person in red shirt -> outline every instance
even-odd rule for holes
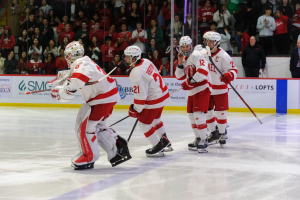
[[[97,37],[97,38],[100,43],[102,42],[104,37],[104,33],[102,29],[100,29],[100,23],[98,22],[96,22],[94,26],[93,31],[92,29],[89,33],[89,40],[92,41],[92,37],[94,36]]]
[[[16,43],[15,42],[15,37],[11,34],[11,30],[10,26],[6,26],[5,29],[4,34],[0,39],[0,49],[2,49],[3,55],[3,57],[7,57],[9,51],[13,50]]]
[[[206,0],[205,3],[205,5],[199,8],[198,11],[198,18],[199,28],[202,36],[207,29],[208,31],[210,27],[209,25],[212,20],[213,22],[213,15],[216,11],[216,8],[213,6],[211,6],[211,0]]]
[[[36,51],[33,55],[33,59],[29,61],[29,74],[41,74],[41,70],[43,66],[41,65],[43,65],[42,61],[38,59],[39,57],[39,55]]]
[[[276,50],[278,55],[286,54],[288,53],[288,49],[289,39],[287,28],[289,18],[287,17],[289,16],[282,15],[282,11],[281,8],[277,8],[275,16],[276,16],[275,21],[276,27],[273,38],[275,47]]]
[[[118,68],[113,72],[112,73],[111,75],[126,75],[126,67],[122,61],[120,60],[120,56],[119,54],[115,54],[114,59],[115,60],[111,61],[109,66],[108,71],[110,71],[116,67]]]
[[[112,42],[114,43],[118,42],[118,32],[115,31],[115,24],[111,24],[110,29],[109,30],[105,32],[105,38],[107,36],[111,36],[112,38]]]
[[[111,13],[110,12],[108,8],[107,8],[100,10],[99,13],[100,24],[102,28],[103,26],[104,30],[109,30],[110,26],[110,21],[111,23],[110,19],[112,19]]]
[[[63,22],[59,24],[56,30],[56,33],[59,35],[63,32],[65,31],[65,26],[68,22],[69,24],[68,20],[68,16],[66,14],[63,18]],[[70,23],[70,31],[74,30],[73,29],[73,27]]]
[[[64,37],[68,37],[70,40],[70,42],[74,41],[75,37],[75,33],[72,31],[70,31],[70,24],[67,23],[65,26],[65,31],[60,35],[59,39],[59,43],[61,43]]]
[[[242,53],[244,49],[250,42],[250,37],[248,33],[246,31],[242,32],[242,29],[239,27],[237,27],[236,30],[236,34],[240,36],[241,36],[241,45],[242,45],[241,49],[238,54],[242,55]]]
[[[55,60],[54,61],[54,57],[53,53],[48,53],[47,58],[45,58],[45,61],[42,66],[45,75],[55,75],[56,73],[56,66],[54,62]]]
[[[120,52],[120,56],[122,57],[124,53],[124,51],[129,45],[130,47],[131,41],[132,33],[127,31],[127,26],[126,24],[122,24],[122,27],[121,25],[122,32],[118,34],[118,43],[120,44],[119,48]]]
[[[87,30],[93,30],[94,26],[95,23],[99,21],[99,16],[97,12],[95,12],[93,16],[93,20],[90,21],[89,25],[89,29]]]
[[[165,26],[168,26],[170,24],[171,20],[171,0],[168,0],[166,4],[163,7],[163,14],[165,21]],[[176,4],[174,4],[174,14],[176,14],[178,12]]]
[[[101,47],[102,56],[102,60],[104,64],[103,68],[106,69],[108,69],[109,65],[109,61],[110,62],[114,60],[114,55],[119,53],[118,44],[119,43],[112,43],[112,38],[110,36],[106,36],[108,37],[105,37],[105,45],[104,43]]]
[[[162,64],[162,60],[160,57],[159,59],[158,52],[157,50],[154,50],[153,55],[152,57],[150,54],[149,58],[150,56],[150,60],[156,67],[158,71],[159,69]],[[160,74],[162,75],[162,71]]]
[[[173,52],[173,76],[175,75],[175,71],[178,63],[178,58],[177,60],[176,52]],[[166,64],[166,76],[170,76],[171,74],[171,68],[170,64],[171,60],[169,55],[169,58]]]
[[[57,57],[56,60],[56,64],[55,62],[56,67],[57,71],[56,69],[56,75],[58,71],[66,70],[68,67],[67,63],[65,59],[64,52],[64,50],[66,49],[62,48],[60,50],[60,57]]]

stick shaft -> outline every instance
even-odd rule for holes
[[[177,92],[183,88],[180,88],[176,90],[169,94],[171,95]]]
[[[127,116],[118,121],[109,126],[110,127],[114,126],[113,125],[117,124],[122,121],[128,118],[130,116]]]
[[[129,136],[127,142],[129,142],[129,141],[136,126],[138,121],[138,119],[136,119],[135,123]]]

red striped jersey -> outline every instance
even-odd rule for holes
[[[234,78],[235,79],[236,79],[238,71],[233,62],[231,57],[221,48],[219,48],[217,52],[211,55],[212,59],[214,63],[223,74],[227,72],[230,72]],[[201,50],[201,51],[206,58],[208,62],[208,66],[209,70],[212,80],[212,91],[211,95],[216,95],[226,93],[228,92],[228,85],[221,81],[221,76],[220,74],[211,63],[209,60],[208,56],[207,51],[206,49]]]
[[[93,105],[109,103],[116,102],[120,100],[120,98],[116,83],[113,78],[109,76],[101,81],[92,85],[84,85],[87,83],[96,81],[104,77],[106,74],[98,65],[87,56],[78,59],[72,63],[70,70],[71,78],[71,82],[67,87],[68,91],[73,91],[78,90],[80,94],[81,94],[88,105],[93,106]]]
[[[147,109],[160,108],[171,102],[170,97],[167,86],[155,66],[150,60],[146,59],[140,59],[141,62],[136,65],[131,71],[129,78],[131,82],[133,88],[134,96],[134,108],[138,111],[136,112],[140,112],[145,108]]]
[[[193,51],[193,52],[188,58],[186,57],[183,58],[183,66],[184,68],[182,69],[178,67],[176,68],[175,75],[178,80],[181,80],[193,78],[196,82],[196,87],[190,90],[188,90],[188,96],[192,96],[198,93],[204,91],[207,87],[211,92],[211,77],[208,68],[208,63],[207,61],[201,52],[197,51]]]

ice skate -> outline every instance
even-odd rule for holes
[[[93,169],[94,167],[94,162],[86,164],[82,165],[78,165],[74,164],[70,165],[75,169],[73,170],[80,170],[89,169]]]
[[[172,146],[169,140],[166,135],[166,133],[162,135],[166,138],[167,138],[168,142],[167,146],[164,148],[164,152],[169,152],[174,150],[172,147]]]
[[[220,136],[219,135],[219,131],[216,129],[215,131],[211,132],[209,136],[207,137],[208,143],[208,145],[212,145],[217,143]]]
[[[226,140],[225,136],[226,138],[225,134],[219,134],[220,138],[219,139],[219,143],[222,148],[223,148],[226,143],[226,142],[225,138]]]
[[[114,167],[122,163],[131,159],[132,158],[129,151],[127,144],[128,144],[126,140],[120,136],[118,134],[117,138],[118,137],[119,142],[116,142],[116,145],[118,149],[117,152],[116,156],[110,160],[112,167]]]
[[[206,148],[207,148],[208,144],[207,145],[207,140],[200,140],[197,146],[198,153],[207,153],[208,152]]]
[[[166,138],[165,133],[161,138],[157,145],[156,145],[151,148],[147,150],[146,151],[146,156],[149,157],[163,157],[164,155],[164,148],[169,144],[169,140]]]
[[[227,129],[229,126],[227,123],[225,130],[224,139],[228,139],[227,133]],[[219,131],[217,124],[216,126],[216,131]],[[210,142],[209,141],[209,143],[210,143]]]
[[[192,151],[197,151],[197,146],[201,139],[200,137],[196,138],[195,139],[193,142],[188,144],[188,149]]]

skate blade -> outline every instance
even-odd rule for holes
[[[89,164],[79,165],[71,164],[71,166],[75,169],[73,170],[78,170],[93,169],[94,167],[94,165],[93,164],[87,165]]]
[[[159,152],[155,154],[146,154],[147,157],[164,157],[164,152]]]
[[[174,150],[170,145],[168,148],[167,146],[164,150],[164,152],[170,152]]]
[[[197,147],[188,147],[188,150],[193,151],[197,151]]]
[[[111,163],[112,167],[114,167],[118,165],[131,159],[132,158],[131,155],[127,155],[129,156],[126,156],[120,160],[113,163]]]
[[[205,149],[198,149],[198,153],[206,153],[209,152]]]

